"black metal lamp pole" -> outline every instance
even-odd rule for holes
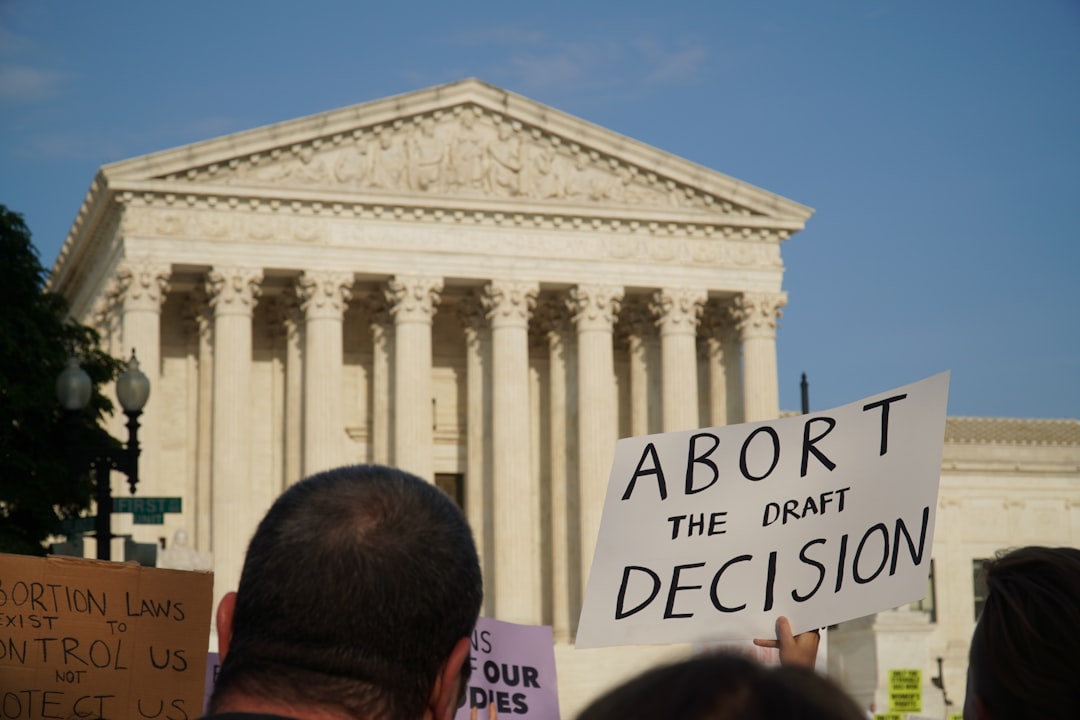
[[[111,542],[114,537],[111,530],[112,498],[110,484],[111,471],[116,470],[126,474],[132,495],[139,481],[138,462],[140,451],[138,440],[138,419],[149,396],[150,387],[148,378],[140,371],[133,351],[126,370],[117,378],[116,389],[118,399],[127,417],[128,443],[120,448],[107,447],[93,448],[79,463],[89,463],[93,472],[96,489],[97,514],[95,520],[95,535],[97,542],[97,559],[111,561]],[[57,381],[57,396],[62,407],[70,413],[82,412],[88,406],[92,389],[91,380],[75,359],[71,359]]]

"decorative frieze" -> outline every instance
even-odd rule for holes
[[[569,201],[578,203],[689,209],[723,215],[750,216],[760,213],[622,159],[469,103],[455,107],[368,126],[242,156],[166,176],[166,180],[240,185],[311,186],[356,190]]]

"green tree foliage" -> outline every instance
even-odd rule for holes
[[[117,443],[98,423],[112,411],[112,404],[97,388],[116,377],[122,364],[99,349],[97,332],[70,319],[65,298],[45,290],[46,273],[31,242],[31,235],[21,215],[0,204],[0,267],[5,268],[0,288],[0,510],[0,553],[45,554],[44,540],[61,531],[62,519],[76,516],[89,507],[93,489],[86,460],[90,448]],[[95,385],[88,410],[73,417],[58,406],[55,383],[70,356],[76,357]]]

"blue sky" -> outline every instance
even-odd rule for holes
[[[807,228],[783,245],[788,301],[777,339],[782,408],[798,409],[800,372],[809,376],[811,407],[821,410],[951,369],[950,415],[1080,418],[1080,83],[1080,4],[1075,0],[905,0],[593,2],[292,2],[229,0],[183,2],[0,0],[0,202],[25,216],[45,265],[51,265],[98,167],[106,163],[467,77],[474,76],[815,208]]]

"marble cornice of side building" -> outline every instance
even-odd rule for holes
[[[230,210],[300,216],[378,220],[395,220],[480,226],[494,226],[631,233],[663,237],[713,238],[772,244],[782,243],[802,228],[802,223],[759,216],[717,216],[694,218],[675,212],[651,212],[635,214],[632,209],[597,207],[568,208],[560,205],[526,204],[503,200],[437,198],[448,202],[434,203],[435,198],[368,194],[358,201],[353,193],[307,192],[293,191],[286,197],[277,191],[250,189],[235,193],[222,193],[219,186],[187,186],[182,193],[172,184],[138,182],[129,191],[118,187],[117,204],[152,209]]]
[[[1080,446],[1080,419],[1039,419],[976,417],[948,417],[946,423],[945,439],[947,444],[968,445],[984,444],[989,445],[1052,446]]]

